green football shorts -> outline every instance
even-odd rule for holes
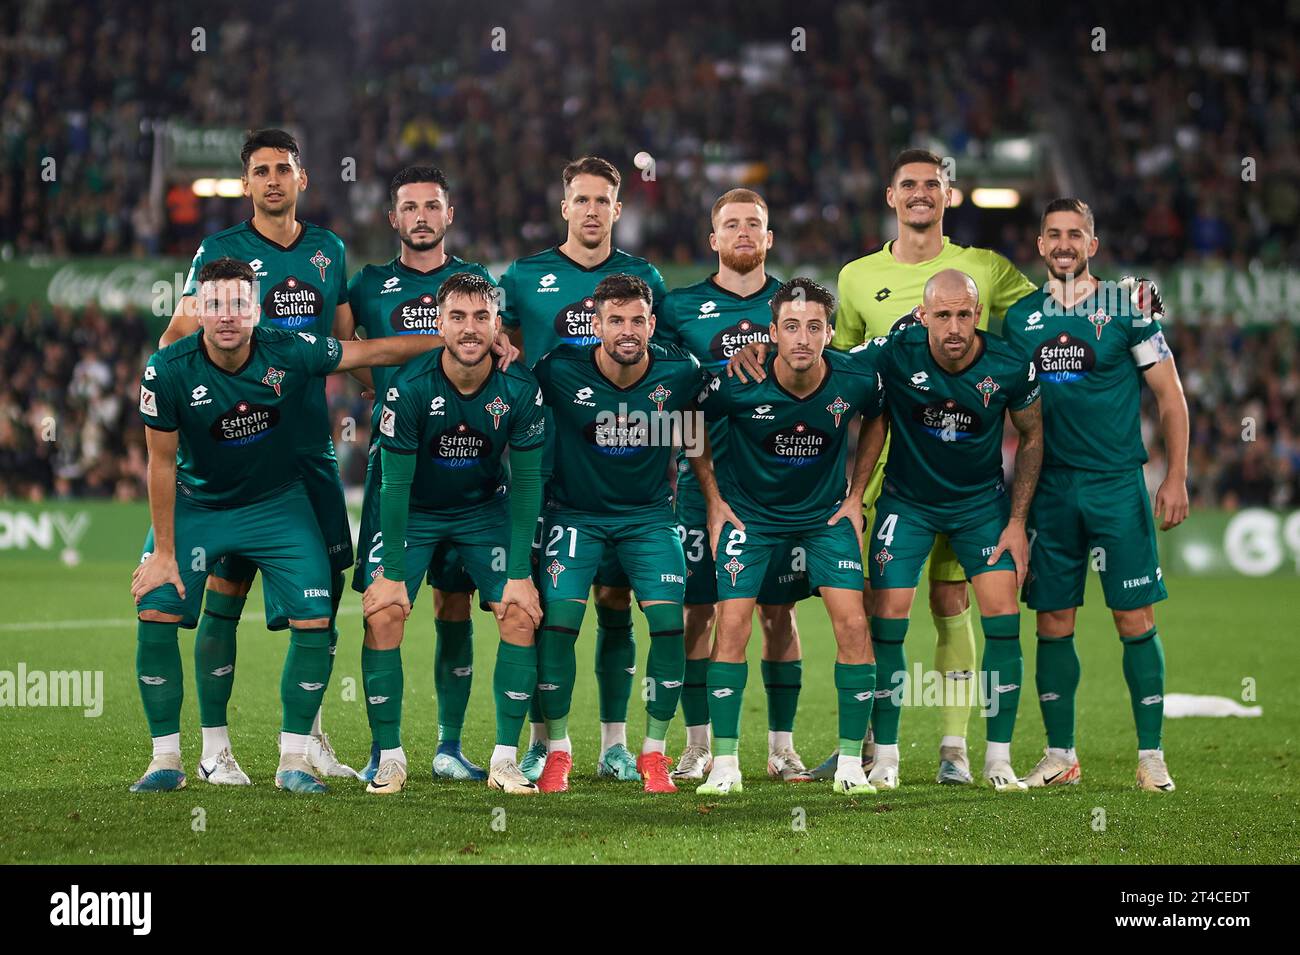
[[[939,506],[910,501],[882,492],[876,503],[876,511],[868,542],[869,579],[872,589],[916,588],[927,559],[933,551],[936,537],[945,533],[967,579],[992,570],[1016,570],[1010,552],[1004,552],[994,566],[987,563],[1009,518],[1009,501],[1005,493],[968,504]]]
[[[737,530],[731,523],[724,524],[714,561],[718,600],[757,598],[770,577],[771,568],[795,549],[802,549],[806,568],[805,585],[814,588],[839,588],[862,591],[863,579],[859,543],[852,524],[846,519],[835,524],[788,530],[760,530],[746,521],[746,531]]]
[[[665,508],[660,516],[630,520],[610,518],[588,513],[554,509],[544,509],[537,579],[543,602],[561,599],[587,600],[592,586],[602,568],[614,560],[625,573],[638,601],[683,601],[685,586],[685,559],[671,510]]]
[[[966,582],[967,576],[946,535],[938,534],[929,558],[929,577],[932,582]],[[864,493],[864,527],[869,529],[874,526],[877,502],[883,488],[883,476],[886,454],[882,453]],[[864,568],[869,577],[871,536],[865,534],[862,551]]]
[[[1027,527],[1030,543],[1030,568],[1023,591],[1024,602],[1036,612],[1074,608],[1083,605],[1087,570],[1090,564],[1099,572],[1107,606],[1112,610],[1134,610],[1164,600],[1167,595],[1160,568],[1153,512],[1141,467],[1120,472],[1096,472],[1064,468],[1043,468],[1031,507]]]
[[[175,545],[178,568],[187,593],[183,600],[171,583],[145,594],[137,608],[181,615],[183,628],[196,627],[210,568],[220,560],[235,557],[262,574],[268,629],[287,629],[289,620],[311,620],[330,617],[332,610],[330,589],[333,575],[311,501],[300,482],[264,501],[233,508],[204,508],[178,494],[175,507]],[[146,539],[142,561],[153,551],[154,535],[151,527]]]

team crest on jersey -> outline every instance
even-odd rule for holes
[[[887,563],[893,559],[893,555],[888,552],[887,547],[882,547],[880,551],[875,555],[874,559],[879,566],[880,573],[883,575]]]
[[[322,282],[324,282],[326,268],[330,265],[332,260],[325,256],[319,248],[309,261],[314,266],[319,270]]]
[[[510,407],[500,396],[496,396],[489,403],[484,406],[486,411],[494,417],[494,430],[499,429],[499,423],[502,416],[509,412]]]
[[[1000,386],[992,380],[991,376],[987,376],[974,386],[981,395],[985,409],[989,406],[989,402],[994,393],[1000,390]]]
[[[1097,339],[1099,340],[1103,329],[1111,320],[1111,316],[1107,315],[1100,308],[1093,314],[1088,316],[1088,320],[1093,326],[1095,330]]]
[[[558,588],[558,578],[567,568],[556,559],[553,559],[545,571],[551,578],[554,586]]]
[[[269,366],[266,374],[262,380],[262,383],[273,388],[277,396],[281,396],[281,385],[285,377],[285,371],[279,370]]]
[[[850,409],[850,405],[837,395],[835,399],[831,403],[826,406],[826,410],[834,416],[836,428],[840,425],[841,419]]]
[[[732,587],[736,586],[738,574],[743,571],[745,565],[739,561],[736,557],[733,557],[721,568],[730,575]]]
[[[650,400],[656,403],[658,412],[663,413],[663,403],[671,396],[672,392],[664,387],[661,383],[647,396]]]

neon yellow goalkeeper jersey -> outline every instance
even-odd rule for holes
[[[991,250],[957,245],[944,236],[940,253],[934,259],[914,264],[899,263],[892,255],[892,240],[877,251],[848,263],[840,271],[833,348],[846,351],[871,338],[883,337],[915,320],[915,311],[921,303],[925,283],[939,271],[954,268],[969,274],[977,284],[982,310],[979,328],[1000,332],[1002,319],[1008,308],[1036,286],[1002,255]]]

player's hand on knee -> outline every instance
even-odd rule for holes
[[[859,541],[862,537],[864,528],[864,517],[860,501],[854,501],[851,496],[843,501],[838,509],[826,523],[831,526],[835,526],[842,519],[848,519],[852,526]]]
[[[391,580],[381,576],[373,581],[363,594],[363,614],[368,617],[390,606],[399,606],[403,612],[403,619],[409,618],[411,610],[410,602],[405,583]]]
[[[1155,517],[1162,519],[1161,530],[1168,530],[1182,523],[1189,513],[1189,503],[1186,482],[1167,476],[1158,489],[1155,502]]]
[[[1028,570],[1028,540],[1023,520],[1013,519],[1004,528],[994,549],[987,562],[989,566],[995,565],[1004,553],[1010,553],[1016,568],[1017,588],[1023,585]]]
[[[504,587],[501,600],[495,612],[497,620],[503,620],[510,605],[518,606],[531,620],[535,629],[541,625],[542,615],[539,595],[534,583],[529,577],[520,579],[508,579]]]
[[[766,373],[764,365],[768,349],[766,344],[758,342],[752,342],[736,352],[727,364],[727,373],[729,377],[738,377],[742,383],[747,383],[752,380],[760,382],[766,379]]]
[[[187,594],[179,573],[178,566],[174,556],[168,556],[153,552],[134,569],[132,579],[131,592],[136,604],[148,593],[169,583],[173,584],[182,600]]]
[[[719,540],[724,526],[729,523],[737,530],[744,531],[745,525],[736,516],[725,500],[720,499],[715,503],[708,506],[706,519],[708,528],[711,552],[716,560]]]
[[[497,335],[491,347],[491,352],[497,356],[497,365],[503,371],[519,358],[520,352],[514,345],[504,331],[500,331]]]

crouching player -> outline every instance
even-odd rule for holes
[[[846,493],[847,443],[852,420],[862,415],[861,440],[879,453],[883,441],[881,384],[874,368],[860,356],[827,351],[835,302],[830,292],[808,278],[792,278],[770,298],[772,354],[766,360],[766,379],[745,384],[728,377],[714,378],[699,400],[708,421],[728,420],[728,461],[721,489],[712,470],[699,476],[705,499],[717,581],[717,631],[706,683],[714,746],[714,766],[698,793],[716,795],[743,791],[738,755],[742,702],[748,674],[746,655],[756,600],[771,560],[794,546],[803,547],[810,586],[820,589],[837,641],[835,679],[839,708],[840,755],[833,782],[837,793],[872,793],[859,756],[868,725],[876,682],[876,670],[862,597],[861,501],[869,471]]]
[[[199,330],[154,353],[144,371],[139,402],[149,452],[148,483],[153,543],[132,576],[132,593],[138,608],[137,670],[143,704],[153,740],[153,760],[131,791],[163,791],[184,788],[179,729],[183,689],[177,627],[195,628],[208,570],[220,558],[240,557],[263,572],[270,629],[291,629],[281,685],[283,716],[277,787],[296,792],[325,792],[307,759],[312,727],[330,675],[331,568],[326,546],[296,464],[295,441],[308,422],[303,399],[316,377],[372,365],[397,365],[430,348],[432,340],[422,337],[340,342],[333,337],[259,326],[252,267],[225,257],[203,265],[198,274]]]
[[[903,643],[920,573],[937,535],[946,535],[974,590],[985,638],[979,681],[984,690],[987,745],[983,775],[999,793],[1026,789],[1011,767],[1010,749],[1023,677],[1017,589],[1027,570],[1028,544],[1025,523],[1042,463],[1043,441],[1039,385],[1027,353],[978,329],[981,309],[976,283],[963,272],[948,268],[927,281],[918,315],[921,322],[858,347],[882,376],[893,434],[867,553],[875,603],[871,626],[882,679],[876,702],[876,760],[869,779],[879,788],[898,787],[898,730],[907,669]],[[1007,411],[1020,435],[1010,504],[1003,487],[1001,450],[1005,415]],[[875,467],[859,453],[856,469]]]
[[[366,792],[391,795],[404,789],[408,768],[400,737],[403,678],[400,650],[406,618],[426,573],[447,547],[457,550],[485,606],[494,610],[500,632],[494,680],[498,737],[488,773],[488,785],[511,794],[535,795],[539,789],[519,771],[516,747],[537,679],[534,632],[542,617],[537,592],[531,577],[531,541],[540,510],[540,464],[546,429],[541,394],[535,377],[519,363],[500,370],[491,351],[501,327],[495,286],[479,275],[465,271],[448,277],[437,293],[442,347],[411,363],[390,380],[379,425],[382,480],[380,492],[380,537],[366,556],[364,610],[366,618],[362,668],[372,738],[380,747],[378,770]],[[502,457],[508,445],[511,450],[509,475]]]

